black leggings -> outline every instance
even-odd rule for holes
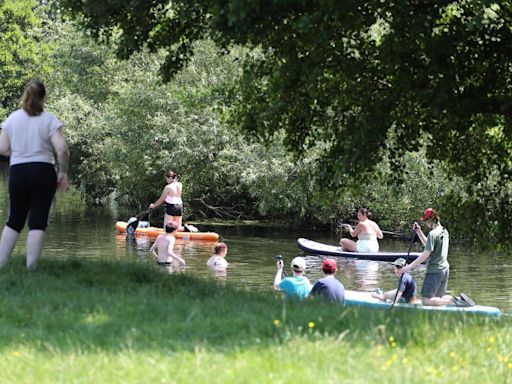
[[[6,225],[19,233],[23,229],[28,214],[29,217],[28,224],[30,230],[45,230],[48,224],[49,211],[56,191],[57,183],[57,176],[53,164],[38,162],[12,165],[9,169],[9,179],[8,183],[9,191],[9,216]]]

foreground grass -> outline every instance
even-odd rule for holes
[[[512,321],[507,317],[497,320],[462,315],[346,308],[340,309],[318,302],[286,303],[273,294],[252,293],[195,279],[188,275],[167,275],[145,263],[107,262],[80,260],[43,260],[39,269],[31,273],[24,271],[22,259],[14,259],[0,273],[0,383],[110,382],[245,383],[304,383],[308,382],[329,383],[405,382],[452,383],[512,383]]]

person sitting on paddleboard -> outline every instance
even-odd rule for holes
[[[228,263],[225,258],[227,254],[228,249],[225,243],[221,242],[216,245],[214,249],[214,253],[207,262],[207,266],[212,269],[216,270],[227,269]]]
[[[178,181],[179,179],[179,175],[170,169],[166,175],[167,184],[164,188],[160,198],[155,202],[149,205],[150,210],[151,209],[158,206],[165,202],[166,208],[163,225],[165,226],[170,221],[174,222],[177,228],[181,227],[183,210],[183,202],[181,197],[182,193],[182,183]]]
[[[343,250],[353,252],[370,253],[379,252],[379,244],[377,239],[383,239],[383,234],[377,223],[369,219],[370,213],[367,208],[360,208],[357,213],[358,223],[355,228],[348,224],[342,224],[341,226],[349,231],[350,236],[354,237],[358,237],[357,243],[350,239],[344,238],[340,239],[340,244]]]
[[[337,265],[335,260],[331,259],[325,259],[322,263],[322,270],[324,274],[324,277],[318,280],[313,286],[311,293],[312,296],[320,296],[329,302],[343,305],[345,301],[345,289],[342,283],[335,278],[334,276],[337,270]]]
[[[379,299],[383,301],[389,300],[390,301],[403,302],[413,304],[416,302],[416,283],[413,277],[410,273],[404,273],[402,278],[400,280],[400,285],[397,293],[397,288],[389,291],[383,292],[379,289],[372,293],[372,297]],[[407,264],[406,259],[402,258],[397,258],[392,264],[394,267],[394,272],[400,279],[400,275],[399,271]]]
[[[174,233],[177,228],[175,224],[170,222],[165,225],[165,234],[159,235],[150,249],[150,253],[152,253],[156,258],[159,265],[173,267],[173,260],[176,260],[179,264],[183,266],[187,263],[180,257],[174,253],[173,249],[174,249],[175,240]]]

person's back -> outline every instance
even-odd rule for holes
[[[293,276],[282,278],[283,270],[283,266],[282,259],[277,261],[278,270],[274,280],[274,289],[282,291],[286,294],[286,299],[295,299],[302,300],[309,296],[311,288],[311,284],[308,278],[303,275],[303,273],[306,268],[306,261],[301,257],[297,257],[292,260],[291,267],[293,272]]]
[[[166,233],[166,234],[159,235],[155,241],[154,245],[157,251],[157,263],[170,263],[172,260],[170,255],[169,250],[172,250],[174,246],[175,240],[174,236]]]
[[[285,277],[279,285],[280,289],[285,292],[288,299],[297,299],[302,300],[309,296],[311,284],[308,278],[301,274]]]
[[[314,285],[311,291],[311,295],[316,296],[320,296],[329,302],[344,304],[345,298],[345,289],[342,283],[335,278],[334,275],[337,269],[336,262],[331,259],[325,259],[322,264],[322,269],[324,273],[325,277],[318,280]]]
[[[166,185],[165,189],[167,193],[166,197],[165,198],[165,202],[168,204],[183,204],[182,197],[181,199],[182,191],[182,183],[180,182],[175,178],[170,183]],[[170,173],[176,176],[172,176],[174,177],[178,177],[174,173]]]
[[[416,300],[416,283],[412,275],[406,272],[402,276],[399,288],[398,289],[402,294],[403,301],[410,303],[414,303]]]
[[[154,254],[157,259],[158,264],[167,265],[172,265],[173,260],[177,260],[181,265],[186,265],[185,261],[180,257],[175,254],[173,250],[175,242],[175,238],[173,235],[174,231],[176,231],[177,227],[174,223],[170,222],[171,223],[166,224],[165,229],[166,233],[158,236],[154,243],[150,249],[150,252]]]

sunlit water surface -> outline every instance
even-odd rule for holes
[[[201,231],[216,231],[229,246],[227,259],[230,264],[225,274],[214,274],[207,269],[206,262],[211,255],[215,243],[200,241],[177,241],[175,249],[187,262],[187,272],[203,278],[213,278],[253,290],[271,290],[276,269],[274,257],[279,254],[283,256],[288,272],[290,259],[302,253],[295,244],[298,237],[304,237],[336,245],[338,241],[335,233],[315,232],[298,229],[268,227],[213,225],[197,225]],[[74,257],[91,259],[130,260],[137,262],[155,263],[148,253],[152,241],[147,238],[137,238],[135,242],[126,240],[124,236],[117,234],[113,224],[119,220],[125,220],[136,212],[114,206],[99,208],[86,207],[81,201],[77,191],[58,195],[51,214],[51,223],[47,231],[43,257]],[[452,243],[449,256],[451,271],[449,286],[450,293],[466,292],[479,303],[498,307],[506,312],[512,312],[512,256],[506,252],[484,252]],[[371,291],[378,287],[388,290],[396,287],[397,280],[389,263],[338,258],[339,278],[347,289]],[[7,215],[7,167],[3,162],[0,166],[0,213],[4,220]],[[306,256],[308,277],[313,282],[322,275],[320,267],[323,256]],[[389,239],[381,242],[381,249],[389,251],[407,251],[408,245],[405,241]],[[413,273],[420,287],[424,274],[424,266]],[[24,252],[25,231],[17,247],[17,252]],[[153,220],[152,225],[161,226],[160,220]],[[412,251],[421,251],[419,245]]]

